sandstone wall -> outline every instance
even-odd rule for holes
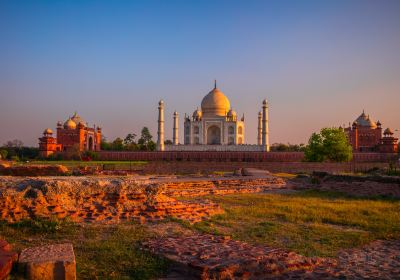
[[[347,172],[364,172],[375,167],[383,168],[387,168],[388,164],[386,163],[318,163],[296,162],[214,162],[194,162],[172,161],[168,162],[162,161],[151,161],[146,164],[135,168],[136,172],[144,174],[193,174],[198,173],[207,174],[211,174],[216,171],[220,171],[231,172],[240,168],[254,168],[266,170],[276,173],[278,172],[295,173],[305,172],[310,173],[314,171],[323,171],[332,173]]]
[[[216,161],[261,162],[301,162],[304,158],[304,153],[300,152],[272,152],[242,151],[175,151],[153,152],[133,152],[125,151],[121,152],[111,151],[102,151],[98,153],[101,160],[132,160],[157,161],[162,160],[177,161],[181,160],[188,161]],[[353,156],[355,162],[386,162],[390,160],[398,160],[398,154],[382,153],[354,153]]]

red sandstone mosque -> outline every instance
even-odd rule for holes
[[[351,126],[345,128],[345,132],[347,132],[349,139],[354,151],[361,152],[371,152],[394,153],[398,153],[398,138],[395,138],[393,131],[389,128],[385,129],[382,136],[382,125],[379,121],[375,123],[370,117],[363,111],[361,115],[355,120]]]
[[[56,152],[66,151],[70,150],[74,146],[79,146],[80,151],[100,151],[101,137],[101,127],[89,127],[88,124],[83,121],[79,115],[75,112],[73,116],[68,118],[62,125],[61,121],[57,123],[57,133],[56,137],[53,137],[53,131],[49,128],[45,129],[41,138],[39,138],[39,149],[41,157],[47,157]]]

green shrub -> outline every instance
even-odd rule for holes
[[[0,150],[0,159],[6,159],[8,154],[8,151],[3,149],[4,150]]]
[[[99,154],[97,152],[93,151],[87,151],[84,153],[84,157],[88,157],[92,160],[98,160],[99,158]]]

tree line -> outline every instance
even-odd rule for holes
[[[352,160],[352,148],[347,135],[343,129],[339,128],[324,128],[318,133],[313,133],[310,138],[307,145],[301,144],[290,144],[276,143],[271,146],[271,151],[282,152],[304,152],[305,157],[305,161],[316,162],[322,162],[326,161],[335,162],[346,162]],[[154,151],[156,148],[156,144],[153,140],[153,137],[147,127],[142,128],[139,140],[135,133],[130,133],[123,139],[119,137],[109,143],[104,137],[102,140],[101,149],[108,151]],[[7,142],[0,147],[0,153],[1,159],[16,160],[24,160],[39,158],[39,149],[35,147],[28,147],[24,146],[22,141],[16,139]],[[83,154],[79,150],[79,145],[74,148],[71,153],[79,154],[79,160]],[[88,151],[84,155],[89,156],[94,159],[97,153]],[[171,145],[172,141],[166,140],[165,145]]]
[[[105,137],[102,138],[101,145],[101,150],[112,151],[154,151],[156,148],[156,144],[153,140],[152,141],[153,137],[147,127],[142,127],[140,138],[136,140],[137,134],[133,133],[129,133],[124,139],[118,137],[114,140],[109,143]]]

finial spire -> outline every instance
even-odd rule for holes
[[[214,83],[214,89],[218,88],[217,87],[217,82],[215,78]]]

